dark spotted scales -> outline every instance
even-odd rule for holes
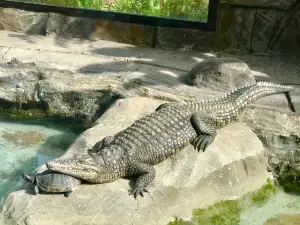
[[[136,121],[126,129],[113,136],[107,137],[97,143],[89,152],[91,158],[76,156],[66,160],[57,159],[47,163],[48,168],[52,170],[68,174],[88,181],[92,183],[102,183],[111,182],[121,177],[134,175],[138,177],[136,183],[135,187],[131,192],[135,197],[139,194],[143,196],[143,191],[148,191],[144,188],[155,178],[155,170],[153,166],[165,160],[186,146],[190,143],[200,152],[204,152],[208,146],[212,143],[216,135],[216,129],[224,126],[236,118],[239,113],[248,105],[252,102],[262,97],[278,93],[285,93],[294,89],[291,87],[263,82],[259,82],[255,85],[242,87],[237,89],[221,98],[211,101],[197,101],[182,103],[166,103],[158,107],[156,111]]]

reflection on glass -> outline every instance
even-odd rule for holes
[[[99,9],[109,11],[129,13],[139,14],[143,15],[152,16],[157,16],[171,18],[187,19],[190,20],[207,21],[208,9],[208,4],[209,0],[17,0],[24,2],[32,2],[45,4],[49,4],[69,6],[86,8]]]

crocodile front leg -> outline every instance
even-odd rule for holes
[[[194,148],[200,152],[200,150],[205,151],[208,146],[209,145],[214,141],[216,134],[216,130],[214,126],[207,116],[200,114],[193,114],[190,119],[191,123],[197,134],[197,136],[192,142]]]
[[[137,162],[133,162],[130,166],[130,171],[129,173],[133,175],[137,175],[138,177],[136,181],[135,187],[131,190],[130,191],[130,195],[134,195],[134,198],[138,197],[136,196],[138,195],[142,195],[140,196],[144,197],[144,192],[148,192],[148,190],[146,188],[154,179],[156,175],[156,171],[155,171],[154,167],[147,164]]]

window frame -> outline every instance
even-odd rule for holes
[[[207,22],[203,21],[198,21],[183,19],[177,19],[164,17],[150,16],[128,13],[115,12],[100,10],[73,7],[41,4],[35,3],[12,1],[14,0],[2,0],[0,3],[0,7],[7,8],[12,8],[30,11],[39,12],[47,12],[58,13],[74,17],[82,17],[86,18],[99,19],[122,22],[127,23],[132,23],[151,26],[160,27],[180,28],[200,30],[215,31],[216,27],[218,4],[218,0],[209,0],[208,15]]]

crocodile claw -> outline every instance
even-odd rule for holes
[[[208,146],[208,145],[212,143],[213,139],[213,137],[209,135],[201,135],[197,137],[193,140],[193,142],[192,143],[195,149],[199,152],[202,150],[202,152],[204,152]]]
[[[129,195],[134,195],[135,200],[137,196],[140,195],[143,197],[144,197],[144,192],[150,193],[149,192],[145,187],[137,187],[133,188],[133,189],[129,191]]]

